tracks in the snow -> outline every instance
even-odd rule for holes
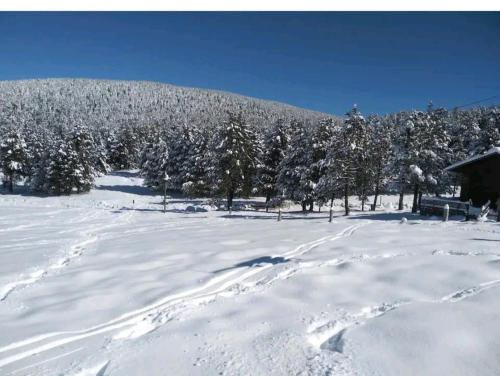
[[[0,290],[0,302],[6,300],[9,296],[14,291],[31,285],[39,281],[51,272],[62,268],[69,264],[72,260],[81,256],[86,248],[91,244],[97,241],[97,236],[87,233],[86,233],[82,237],[85,239],[75,244],[70,247],[68,252],[62,257],[56,260],[45,268],[34,271],[30,273],[23,278],[9,283],[3,286]]]
[[[402,306],[419,303],[454,303],[469,298],[473,297],[489,289],[500,286],[500,280],[493,280],[470,287],[458,290],[435,300],[425,300],[421,301],[401,300],[395,301],[391,303],[382,303],[381,305],[362,308],[358,313],[344,315],[335,320],[327,321],[321,321],[311,325],[307,331],[307,340],[316,350],[326,350],[341,353],[343,352],[344,340],[345,333],[353,328],[364,324],[371,319],[379,317]]]
[[[264,281],[256,277],[272,269],[274,264],[268,263],[244,268],[238,268],[216,275],[202,285],[186,291],[166,296],[149,305],[122,315],[105,323],[82,330],[54,332],[41,335],[8,345],[0,348],[0,353],[9,354],[0,361],[0,368],[4,366],[40,353],[100,334],[111,332],[116,332],[113,338],[118,339],[136,338],[153,330],[185,310],[214,300],[219,296],[230,297],[259,286],[263,283],[270,284],[274,281],[288,277],[287,273],[272,275]],[[306,253],[323,244],[350,236],[366,222],[349,226],[333,236],[329,235],[300,245],[292,250],[279,256],[288,260]],[[20,350],[18,353],[13,350]]]
[[[365,324],[369,320],[383,315],[401,306],[411,303],[408,301],[397,301],[392,303],[386,303],[376,306],[362,308],[358,313],[352,314],[348,314],[336,320],[329,321],[311,325],[308,331],[307,339],[312,346],[317,349],[326,350],[343,353],[344,337],[347,330],[353,327]]]
[[[86,231],[80,232],[79,238],[82,239],[70,246],[67,252],[47,265],[31,272],[23,274],[19,278],[0,287],[0,302],[4,301],[15,291],[27,287],[36,283],[47,276],[67,266],[74,260],[82,256],[85,250],[98,241],[98,236],[96,233],[122,224],[123,220],[127,221],[130,216],[129,212],[118,219],[108,224],[97,228],[93,224],[92,228]],[[91,218],[95,218],[95,214],[81,218],[79,218],[73,222],[76,223],[80,223]]]

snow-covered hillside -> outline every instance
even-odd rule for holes
[[[328,115],[276,102],[263,100],[220,91],[181,87],[163,83],[128,81],[81,79],[40,79],[35,80],[0,81],[0,118],[9,120],[19,126],[34,122],[39,125],[61,126],[61,122],[79,123],[108,129],[124,124],[136,124],[140,126],[150,126],[156,123],[171,125],[213,126],[226,119],[228,111],[241,112],[249,124],[258,127],[265,127],[279,119],[296,119],[302,121],[315,121]]]
[[[98,179],[96,188],[88,194],[56,197],[38,197],[21,195],[0,195],[0,375],[417,375],[498,375],[500,368],[500,224],[493,222],[477,223],[454,220],[447,222],[390,210],[397,197],[383,196],[384,207],[375,212],[356,212],[345,218],[339,205],[330,224],[326,212],[305,215],[290,208],[278,223],[275,213],[236,211],[232,213],[210,210],[209,206],[175,197],[168,200],[167,213],[162,212],[162,197],[147,190],[134,172],[121,171]],[[195,212],[184,210],[189,207],[201,208]]]

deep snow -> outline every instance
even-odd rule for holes
[[[328,213],[284,213],[282,222],[277,222],[275,213],[240,211],[229,217],[225,211],[185,212],[186,206],[198,204],[182,198],[170,198],[166,213],[161,212],[162,197],[141,186],[142,180],[129,171],[99,178],[97,188],[87,195],[64,197],[0,195],[0,375],[326,375],[500,375],[500,224],[492,222],[478,223],[455,220],[448,222],[380,209],[376,212],[356,212],[349,218],[344,217],[338,206],[333,223],[328,223]],[[383,197],[386,206],[398,197]]]

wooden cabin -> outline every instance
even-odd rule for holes
[[[471,200],[474,206],[479,206],[483,205],[490,200],[490,207],[496,208],[500,195],[500,147],[495,147],[483,154],[474,156],[470,158],[447,167],[446,171],[460,175],[460,184],[461,188],[460,195],[460,201],[467,201]]]

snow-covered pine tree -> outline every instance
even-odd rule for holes
[[[178,191],[181,191],[184,183],[188,180],[190,156],[193,151],[193,128],[185,124],[179,127],[175,127],[169,131],[169,140],[168,149],[167,172],[169,177],[168,188]]]
[[[94,182],[96,161],[96,149],[92,135],[87,128],[81,125],[77,125],[73,130],[70,137],[71,146],[69,149],[70,154],[68,156],[71,168],[71,173],[73,177],[73,186],[76,187],[78,193],[87,192],[92,188]]]
[[[403,207],[403,196],[406,188],[411,186],[413,197],[412,213],[417,211],[421,195],[424,191],[436,193],[441,189],[437,180],[448,162],[448,149],[449,138],[446,131],[445,114],[434,114],[434,110],[430,107],[427,112],[416,111],[406,114],[406,119],[402,125],[395,141],[395,164],[396,172],[399,177],[400,191],[400,199],[399,210]]]
[[[141,166],[141,174],[144,178],[144,185],[150,187],[157,189],[164,189],[164,181],[167,170],[167,165],[169,157],[168,147],[167,144],[162,137],[158,137],[156,142],[151,141],[143,151]]]
[[[248,195],[251,191],[252,178],[257,162],[256,158],[257,154],[257,141],[254,133],[243,119],[241,113],[235,114],[230,112],[228,115],[228,120],[222,123],[214,134],[212,142],[212,169],[210,169],[211,177],[214,187],[220,192],[226,196],[228,209],[232,207],[233,200],[236,194]]]
[[[31,182],[34,174],[35,174],[38,162],[40,160],[45,148],[46,148],[47,144],[46,140],[43,140],[42,136],[32,129],[29,129],[24,131],[27,152],[27,156],[28,156],[25,170],[26,176],[26,183],[31,187]]]
[[[339,142],[341,138],[341,132],[340,128],[337,124],[333,130],[332,136],[328,144],[325,156],[319,163],[322,171],[321,176],[316,187],[317,195],[322,198],[325,202],[330,201],[330,207],[332,207],[334,199],[343,193],[341,181],[342,176],[339,175],[339,171],[337,168],[337,157]]]
[[[49,162],[47,168],[47,188],[48,192],[56,195],[65,194],[70,194],[73,188],[74,176],[73,168],[75,158],[75,154],[68,143],[64,139],[60,139],[55,142],[54,148],[50,150],[49,157]]]
[[[391,178],[391,170],[390,170],[392,154],[393,130],[392,122],[382,119],[378,116],[370,116],[368,119],[369,126],[371,129],[371,137],[369,153],[370,153],[370,178],[373,188],[374,198],[372,206],[372,210],[375,210],[378,198],[385,185]]]
[[[314,200],[317,201],[320,209],[324,203],[332,198],[330,192],[324,192],[322,187],[319,183],[321,179],[326,173],[326,166],[324,166],[324,161],[329,150],[332,144],[332,141],[335,135],[336,125],[332,118],[326,118],[320,120],[317,125],[313,128],[312,137],[312,145],[313,151],[311,169],[311,179],[314,183],[314,193],[313,191]],[[312,203],[310,203],[310,210],[312,211],[313,207]]]
[[[9,130],[0,144],[0,159],[3,175],[3,185],[12,193],[14,189],[14,185],[26,172],[26,168],[28,161],[28,152],[26,143],[22,135],[17,130]]]
[[[107,141],[107,137],[100,132],[97,132],[97,135],[92,138],[94,138],[95,154],[95,164],[94,168],[96,172],[96,174],[101,175],[106,175],[111,169],[110,165],[107,162],[108,158]]]
[[[364,205],[370,181],[364,172],[368,169],[369,161],[370,133],[366,121],[355,105],[352,110],[347,113],[342,127],[341,127],[333,149],[335,154],[331,156],[333,163],[332,167],[338,180],[340,180],[343,188],[345,215],[349,215],[350,211],[349,204],[349,196],[353,190],[357,192]]]
[[[451,193],[452,177],[443,169],[453,163],[454,158],[453,151],[450,147],[451,138],[448,132],[449,128],[449,116],[448,111],[443,108],[435,108],[430,104],[427,113],[428,117],[427,130],[424,131],[424,136],[426,140],[424,144],[425,148],[421,156],[421,166],[425,173],[425,181],[419,193],[418,206],[420,206],[421,197],[423,193],[429,193],[438,196],[443,193]]]
[[[32,192],[47,193],[49,192],[49,181],[48,177],[49,167],[51,163],[51,147],[46,147],[48,148],[42,150],[37,156],[32,165],[32,171],[29,183],[29,187]]]
[[[108,162],[114,169],[128,169],[136,167],[139,161],[140,149],[139,141],[135,131],[131,125],[124,125],[117,132],[110,135],[111,138],[109,142],[109,158]]]
[[[257,167],[256,182],[256,186],[257,190],[265,195],[266,199],[266,204],[269,203],[270,199],[278,193],[277,181],[279,170],[279,166],[285,155],[289,140],[289,136],[285,120],[280,118],[270,127],[264,132],[262,143],[262,152],[260,157],[260,161]]]
[[[208,154],[209,138],[208,131],[196,128],[192,132],[192,139],[185,170],[184,181],[182,185],[182,192],[188,196],[193,197],[203,197],[209,194],[210,189],[209,187],[207,171],[208,171],[208,162],[209,158],[206,158]]]
[[[400,194],[398,210],[402,210],[404,194],[409,186],[413,186],[413,192],[416,197],[419,191],[419,185],[423,183],[424,179],[423,172],[418,165],[418,157],[422,148],[423,139],[421,133],[424,128],[422,124],[424,121],[425,113],[417,111],[402,114],[400,118],[401,124],[398,125],[398,132],[395,139],[395,160],[393,164],[398,180]]]
[[[476,149],[476,153],[482,153],[487,151],[496,146],[500,146],[500,110],[496,108],[490,108],[492,109],[485,110],[479,120],[480,135]]]
[[[312,130],[310,127],[305,127],[299,123],[292,124],[293,133],[284,158],[279,165],[278,184],[279,190],[288,198],[301,203],[303,211],[305,211],[309,203],[310,207],[314,199],[314,195],[316,186],[314,170],[311,168],[314,161],[314,152]]]

